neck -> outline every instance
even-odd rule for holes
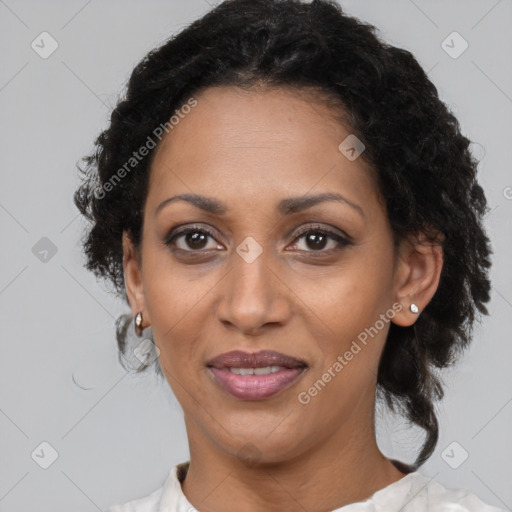
[[[371,426],[367,430],[355,429],[347,425],[335,434],[294,458],[272,463],[259,462],[250,464],[219,450],[195,425],[186,419],[190,450],[190,465],[182,489],[189,502],[199,510],[218,512],[235,509],[240,512],[273,511],[284,512],[302,510],[328,511],[369,498],[375,492],[403,477],[405,473],[396,468],[378,449],[372,422],[362,423]]]

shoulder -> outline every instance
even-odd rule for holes
[[[401,497],[404,512],[428,511],[471,512],[504,512],[503,509],[498,508],[485,503],[474,494],[464,489],[454,489],[448,488],[432,478],[426,476],[421,473],[416,471],[407,475],[395,484],[399,484],[401,481],[404,492]],[[387,489],[392,490],[393,484]]]
[[[158,512],[164,508],[167,510],[176,510],[182,501],[186,502],[182,494],[180,484],[180,479],[183,479],[183,475],[186,471],[189,463],[185,462],[172,467],[164,483],[157,489],[148,495],[122,504],[113,505],[105,512]]]
[[[158,508],[162,497],[162,492],[163,488],[161,487],[144,497],[129,501],[120,505],[112,505],[106,512],[158,512]]]
[[[106,512],[158,512],[159,504],[161,500],[162,490],[163,488],[161,487],[150,494],[144,497],[130,501],[126,503],[111,506]]]

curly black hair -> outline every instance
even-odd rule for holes
[[[439,97],[437,90],[411,52],[386,44],[377,36],[375,27],[345,14],[335,0],[226,0],[145,56],[131,74],[125,94],[111,113],[110,124],[95,140],[95,151],[83,159],[86,167],[79,167],[83,179],[73,198],[78,209],[91,223],[81,242],[87,259],[86,268],[114,285],[115,291],[127,301],[123,272],[122,232],[128,232],[136,247],[140,247],[145,200],[154,148],[113,186],[112,180],[158,127],[166,124],[174,113],[203,88],[223,85],[249,88],[263,85],[316,90],[318,98],[331,98],[326,103],[335,115],[343,115],[350,129],[367,147],[361,156],[375,172],[396,242],[412,234],[441,232],[444,262],[438,289],[413,326],[403,327],[391,323],[377,375],[378,394],[392,410],[400,412],[408,421],[424,429],[426,437],[416,460],[416,467],[424,463],[435,449],[439,429],[433,402],[443,397],[443,386],[436,370],[453,364],[470,342],[476,313],[489,314],[484,304],[489,301],[490,242],[483,228],[483,218],[488,209],[484,193],[476,178],[478,162],[470,152],[470,141],[462,134],[458,121]],[[124,314],[116,323],[119,354],[126,352],[127,327],[133,316]]]

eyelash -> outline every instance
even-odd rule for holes
[[[297,234],[293,241],[293,243],[306,236],[313,233],[318,234],[325,235],[330,239],[336,241],[342,247],[350,245],[351,243],[348,239],[335,232],[328,229],[328,228],[317,226],[313,226],[304,229]],[[190,233],[198,233],[203,234],[215,239],[214,233],[206,228],[202,227],[196,227],[192,226],[175,233],[166,239],[165,245],[169,247],[179,238]],[[340,247],[334,249],[322,250],[314,251],[316,250],[302,251],[305,252],[315,254],[329,253],[340,248]],[[199,253],[204,252],[204,249],[195,250],[193,249],[175,249],[178,251],[188,253]]]

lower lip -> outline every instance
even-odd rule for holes
[[[268,398],[273,396],[292,385],[304,371],[306,368],[289,368],[265,375],[250,375],[244,376],[236,374],[227,369],[222,369],[210,367],[210,370],[221,387],[235,397],[244,400],[258,400]]]

